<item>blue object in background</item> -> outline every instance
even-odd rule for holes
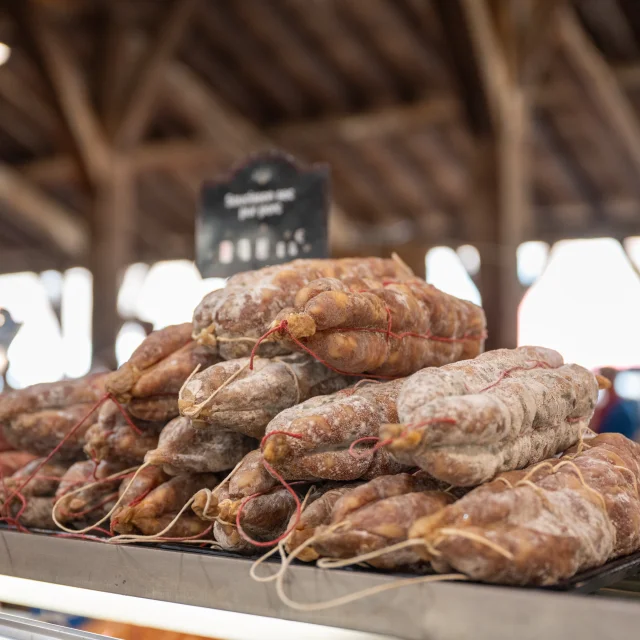
[[[600,433],[619,433],[630,439],[634,439],[636,434],[638,422],[637,406],[634,402],[622,399],[618,399],[606,412],[603,416],[600,425]]]
[[[29,615],[35,619],[44,622],[70,628],[82,628],[88,623],[90,619],[82,616],[78,616],[38,609],[29,609]]]

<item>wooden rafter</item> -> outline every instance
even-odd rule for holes
[[[104,9],[103,17],[105,25],[100,48],[101,63],[98,75],[97,98],[98,112],[108,135],[113,138],[118,125],[119,110],[123,100],[123,96],[127,81],[131,75],[129,62],[127,58],[126,41],[127,34],[126,29],[127,23],[124,3],[120,0],[112,0]]]
[[[76,259],[82,256],[88,248],[88,235],[87,231],[74,215],[56,201],[43,192],[17,171],[4,164],[0,164],[0,200],[6,203],[13,210],[20,214],[19,219],[14,218],[14,222],[24,223],[25,228],[36,232],[42,237],[53,243],[55,247],[70,258]],[[2,210],[2,204],[0,204],[0,214]]]
[[[141,138],[152,111],[166,66],[180,42],[187,28],[190,19],[201,0],[173,0],[152,43],[144,56],[137,73],[133,76],[131,87],[115,137],[115,144],[120,148],[129,148]]]
[[[0,74],[0,97],[14,108],[27,115],[42,133],[52,140],[59,136],[59,119],[55,110],[41,100],[39,96],[21,79],[19,74],[15,72],[11,65],[6,65]]]
[[[234,152],[238,160],[247,154],[278,146],[251,123],[222,103],[212,91],[184,65],[174,61],[169,66],[164,76],[169,95],[181,106],[186,117],[199,124],[201,137]],[[354,238],[346,216],[339,207],[334,205],[332,211],[330,229],[330,241],[336,244],[340,243],[348,245]]]
[[[510,72],[509,62],[513,55],[506,55],[497,36],[490,12],[487,6],[486,0],[462,0],[462,8],[464,17],[469,27],[487,99],[492,117],[498,126],[505,112],[509,109],[508,105],[513,76]]]
[[[562,45],[580,79],[585,91],[604,120],[609,124],[619,143],[626,152],[636,171],[640,176],[640,123],[628,98],[620,86],[614,73],[581,27],[575,14],[570,8],[564,8],[561,13],[559,31]]]
[[[529,122],[529,112],[525,92],[519,81],[518,38],[515,33],[517,25],[512,23],[511,4],[499,2],[497,22],[492,14],[488,0],[453,0],[459,6],[477,65],[474,75],[482,79],[482,92],[491,124],[475,131],[477,135],[474,165],[475,195],[469,205],[477,209],[477,214],[469,222],[476,224],[471,236],[478,238],[477,245],[481,255],[480,287],[489,325],[489,345],[493,347],[515,347],[517,343],[517,310],[522,291],[517,279],[516,249],[531,229],[530,196],[527,145]]]
[[[95,185],[109,170],[110,152],[105,135],[90,101],[85,82],[64,39],[30,2],[13,2],[12,7],[16,18],[27,39],[33,43],[41,68],[45,70],[45,76],[50,85],[67,128],[71,134],[86,174]]]
[[[474,44],[469,25],[465,17],[463,0],[433,0],[433,5],[444,35],[444,40],[447,44],[445,51],[457,88],[458,93],[465,110],[467,121],[471,130],[477,135],[489,135],[493,130],[492,107],[488,98],[479,61],[474,51]]]
[[[522,62],[518,71],[522,84],[535,86],[543,72],[547,68],[556,49],[557,41],[557,35],[558,13],[565,0],[536,0],[533,4],[531,14],[527,28],[522,37]]]
[[[246,3],[240,2],[233,5],[235,10],[262,42],[264,47],[268,49],[281,67],[285,68],[300,87],[311,96],[316,104],[324,105],[332,111],[342,111],[347,107],[346,88],[325,65],[321,56],[316,56],[305,41],[286,21],[286,14],[282,13],[278,7],[278,3],[271,4],[263,2]]]
[[[128,157],[129,166],[134,173],[139,173],[156,169],[167,169],[173,166],[186,170],[196,169],[200,166],[211,164],[220,154],[219,148],[210,141],[176,139],[165,142],[150,142],[139,146],[129,152]],[[70,155],[61,155],[32,161],[19,166],[20,172],[35,182],[43,184],[52,184],[77,181],[81,178],[77,164]]]
[[[397,134],[410,135],[412,130],[421,129],[447,121],[455,120],[459,113],[459,102],[450,96],[443,96],[406,104],[381,108],[368,112],[282,125],[269,130],[269,136],[285,143],[292,140],[308,142],[312,144],[327,137],[337,136],[342,141],[351,143],[390,136]]]
[[[91,218],[91,251],[89,257],[89,265],[93,278],[92,346],[94,362],[113,369],[117,365],[115,357],[115,343],[121,322],[117,310],[117,298],[125,267],[133,261],[133,251],[134,227],[136,223],[130,172],[125,157],[115,157],[109,168],[109,172],[96,187]]]

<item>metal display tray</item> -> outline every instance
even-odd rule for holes
[[[564,640],[569,637],[594,640],[610,637],[613,629],[618,637],[636,637],[640,622],[640,607],[636,601],[615,598],[587,597],[583,594],[629,577],[640,568],[640,554],[621,559],[593,572],[588,572],[555,589],[509,588],[468,583],[415,584],[369,597],[337,608],[311,612],[298,611],[281,603],[272,584],[257,583],[249,577],[250,560],[223,553],[170,545],[160,548],[148,546],[121,546],[42,535],[27,535],[3,529],[0,533],[0,573],[10,576],[125,595],[357,630],[413,640],[458,640],[465,637],[480,640],[531,640],[543,637],[547,640]],[[321,602],[344,594],[395,581],[400,576],[360,570],[323,571],[311,566],[293,566],[287,575],[287,591],[299,602]]]
[[[520,587],[518,588],[535,589],[592,594],[603,588],[609,587],[617,583],[640,575],[640,552],[632,554],[612,561],[600,567],[588,570],[556,585],[548,587]],[[153,546],[164,550],[231,558],[247,558],[230,552],[202,549],[188,545],[172,544],[157,544]],[[416,574],[384,571],[360,566],[343,568],[339,571],[352,571],[375,575],[392,576],[396,578],[404,578],[415,577]],[[279,563],[278,558],[272,558],[265,561],[265,563]],[[309,566],[308,563],[296,562],[291,566]]]

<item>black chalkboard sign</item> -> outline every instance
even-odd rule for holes
[[[196,263],[203,277],[228,277],[238,272],[286,262],[296,258],[324,258],[328,256],[328,237],[327,224],[329,200],[329,168],[323,165],[303,167],[292,157],[277,150],[253,156],[224,179],[205,182],[202,189],[199,214],[196,229]]]

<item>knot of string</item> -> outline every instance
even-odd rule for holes
[[[249,366],[250,370],[253,370],[253,363],[257,353],[259,346],[269,337],[275,333],[279,333],[283,336],[285,332],[290,334],[288,327],[288,323],[286,319],[283,319],[278,325],[270,329],[261,336],[255,343],[253,347],[250,355]]]
[[[394,440],[390,438],[382,440],[376,436],[369,436],[360,438],[352,442],[348,450],[350,456],[355,459],[363,459],[376,453],[378,450],[391,443]],[[376,444],[370,448],[358,451],[354,448],[358,445],[365,442],[375,442]]]
[[[196,418],[200,413],[216,396],[220,392],[229,385],[245,371],[250,366],[250,362],[247,362],[228,378],[207,397],[203,401],[188,408],[182,408],[182,414],[191,418]],[[185,388],[187,383],[199,369],[199,364],[194,371],[182,387],[181,392]],[[179,397],[179,401],[183,398]]]
[[[94,530],[109,519],[125,498],[128,491],[143,469],[149,466],[149,463],[145,463],[137,467],[133,467],[124,471],[111,475],[92,483],[83,485],[75,489],[66,492],[54,503],[51,514],[54,522],[60,529],[69,533],[82,534]],[[59,521],[58,512],[63,501],[67,501],[72,496],[89,489],[110,482],[123,479],[133,473],[133,475],[126,488],[119,496],[117,500],[110,510],[97,522],[82,529],[69,529]]]
[[[400,434],[392,438],[387,438],[382,440],[378,437],[374,436],[369,436],[358,439],[352,442],[348,451],[352,458],[361,459],[374,454],[379,450],[407,436],[412,430],[416,430],[432,424],[442,423],[449,424],[456,424],[457,420],[453,418],[444,417],[446,418],[436,418],[425,420],[419,422],[406,424],[404,429]],[[377,442],[374,446],[359,452],[355,450],[356,445],[364,442]]]

